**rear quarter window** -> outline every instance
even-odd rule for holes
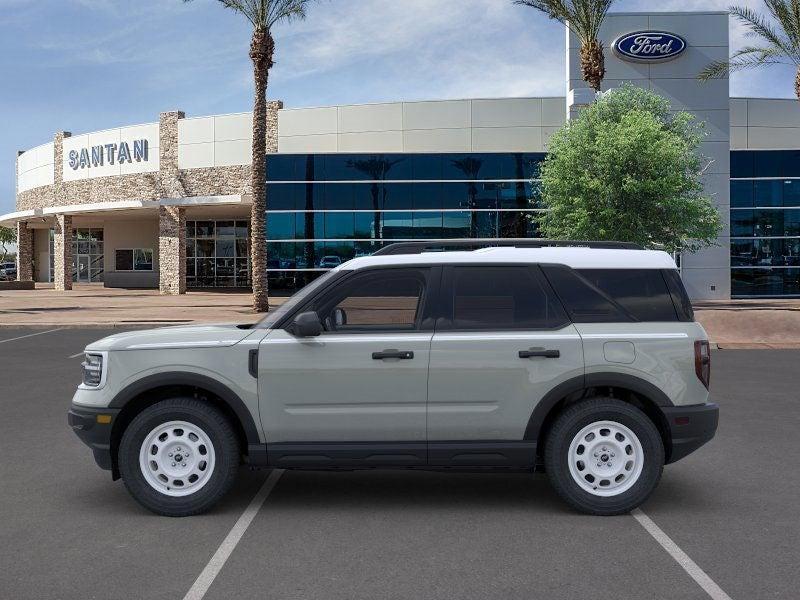
[[[580,275],[612,299],[639,321],[652,322],[677,321],[678,317],[672,296],[661,270],[651,269],[579,269]]]

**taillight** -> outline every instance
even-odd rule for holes
[[[699,340],[694,342],[695,360],[695,365],[696,375],[708,390],[710,382],[711,359],[709,342],[706,340]]]

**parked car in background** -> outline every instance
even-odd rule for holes
[[[0,264],[0,280],[15,280],[17,275],[17,270],[16,263],[12,262],[5,262]]]
[[[490,247],[468,251],[428,251],[423,243],[389,245],[372,256],[350,260],[316,279],[255,325],[190,326],[120,333],[87,345],[81,383],[73,398],[68,423],[91,449],[98,464],[122,480],[136,501],[162,515],[185,516],[207,510],[229,490],[241,463],[274,468],[339,470],[389,468],[451,471],[546,472],[559,495],[576,510],[599,515],[621,514],[641,505],[658,484],[664,465],[681,459],[715,436],[719,408],[709,401],[710,355],[707,334],[696,321],[674,261],[667,253],[605,243],[586,247],[539,246],[530,241],[517,247]],[[337,257],[324,257],[322,264],[331,265]]]
[[[342,259],[338,256],[332,255],[328,255],[330,256],[325,256],[321,259],[319,264],[320,268],[333,268],[337,267],[343,263]]]

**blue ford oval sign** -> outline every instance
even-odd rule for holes
[[[654,62],[674,59],[686,49],[686,41],[678,35],[666,32],[652,31],[642,31],[622,35],[613,42],[613,51],[624,60],[646,62]]]

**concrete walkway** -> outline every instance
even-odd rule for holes
[[[193,291],[181,296],[163,296],[156,290],[134,290],[106,288],[96,284],[76,284],[72,291],[58,292],[47,286],[37,285],[37,289],[29,291],[0,291],[0,327],[27,327],[48,328],[71,327],[121,327],[171,325],[220,322],[252,323],[264,316],[254,312],[251,306],[252,295],[248,292],[208,291]],[[285,298],[275,298],[272,303],[281,304]]]
[[[0,327],[34,327],[38,328],[163,326],[196,323],[216,323],[225,322],[250,323],[258,320],[263,316],[252,311],[250,293],[238,291],[193,291],[181,296],[162,296],[155,290],[131,290],[106,288],[96,284],[78,284],[70,292],[57,292],[50,286],[37,283],[37,289],[30,291],[0,291]],[[724,348],[800,348],[800,300],[744,300],[738,301],[697,303],[696,319],[704,326],[712,342]],[[286,298],[274,297],[271,304],[280,305]]]

